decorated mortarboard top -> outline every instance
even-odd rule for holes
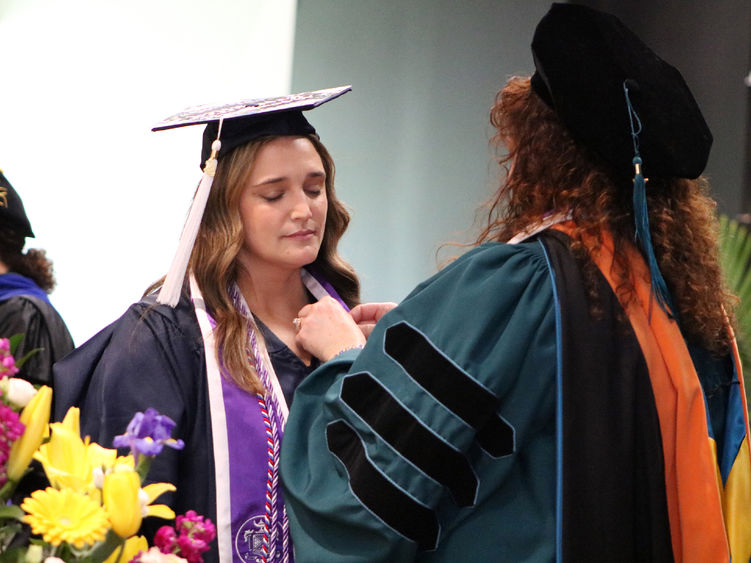
[[[638,147],[644,166],[644,172],[647,176],[697,178],[705,168],[712,142],[712,135],[693,96],[679,71],[659,57],[616,17],[587,7],[570,4],[554,4],[536,27],[532,44],[536,72],[532,79],[532,87],[553,109],[577,141],[594,150],[619,173],[633,174],[632,160],[634,153],[629,111],[624,93],[624,81],[628,86],[630,102],[641,126],[638,136]]]
[[[23,237],[34,237],[30,222],[26,214],[21,198],[4,175],[0,169],[0,223],[9,227]]]
[[[302,112],[315,108],[338,97],[351,90],[351,85],[331,88],[283,96],[259,99],[249,99],[222,105],[205,105],[188,108],[163,120],[151,129],[155,131],[200,124],[208,124],[204,131],[201,161],[201,168],[210,155],[212,142],[217,138],[221,119],[221,147],[216,158],[221,158],[237,147],[257,138],[273,135],[304,135],[315,134],[315,130],[305,118]]]
[[[174,258],[156,301],[174,307],[178,302],[189,260],[211,187],[218,159],[224,157],[237,147],[256,139],[269,136],[315,135],[315,130],[303,115],[303,111],[312,109],[334,99],[351,90],[351,85],[283,96],[259,99],[248,99],[233,103],[214,106],[193,106],[165,119],[153,127],[152,132],[191,125],[206,124],[203,136],[201,167],[204,172],[186,220]]]

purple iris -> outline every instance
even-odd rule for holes
[[[181,449],[185,446],[183,440],[176,440],[171,437],[171,433],[176,423],[166,415],[160,415],[154,408],[149,408],[144,412],[137,412],[128,425],[125,434],[116,436],[112,442],[115,448],[128,447],[137,459],[139,455],[152,456],[158,455],[165,445],[175,449]]]

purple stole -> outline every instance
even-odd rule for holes
[[[216,480],[216,523],[219,558],[222,563],[259,563],[275,561],[291,562],[293,558],[281,488],[278,478],[278,453],[288,409],[264,345],[258,338],[254,329],[250,328],[251,351],[260,379],[268,391],[265,395],[256,395],[239,388],[231,379],[223,375],[216,359],[213,332],[215,323],[207,311],[197,283],[191,274],[191,294],[204,341],[208,383]],[[317,299],[330,294],[346,307],[329,283],[307,270],[301,270],[301,277],[308,290]],[[231,292],[239,311],[253,322],[252,317],[239,290],[234,287]]]

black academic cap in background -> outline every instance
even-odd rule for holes
[[[210,156],[212,143],[217,137],[220,119],[224,119],[220,135],[221,148],[216,158],[221,159],[235,148],[260,137],[271,136],[310,135],[315,134],[315,130],[305,117],[302,112],[319,106],[351,90],[351,85],[338,87],[271,98],[243,100],[235,103],[213,106],[198,106],[187,109],[162,121],[151,130],[155,131],[203,123],[207,124],[204,131],[201,158],[201,168]]]
[[[21,198],[4,175],[0,169],[0,223],[11,228],[11,229],[24,237],[34,237],[30,222],[25,212]]]
[[[629,112],[623,88],[624,81],[628,81],[630,101],[643,126],[639,136],[639,149],[646,176],[696,178],[705,169],[712,142],[712,135],[694,98],[679,71],[659,57],[616,17],[584,6],[556,3],[540,21],[534,33],[532,50],[536,71],[532,78],[532,87],[554,110],[576,141],[594,150],[619,173],[633,175],[634,148],[629,120]]]

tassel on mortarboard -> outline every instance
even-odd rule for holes
[[[226,104],[194,106],[185,109],[163,120],[153,127],[152,132],[205,123],[201,151],[201,166],[204,172],[196,192],[180,237],[178,247],[157,299],[158,303],[175,307],[179,301],[190,258],[213,182],[218,160],[225,157],[238,147],[260,138],[274,136],[305,136],[316,135],[316,131],[303,115],[303,111],[313,109],[338,97],[351,90],[350,85],[275,97],[246,99]]]
[[[221,148],[220,136],[221,132],[222,121],[220,118],[217,136],[211,146],[211,153],[204,166],[203,174],[194,198],[180,237],[179,244],[171,265],[157,298],[157,302],[175,307],[179,300],[189,260],[200,225],[212,184],[217,165],[217,156]]]
[[[675,316],[672,300],[665,280],[659,268],[652,244],[646,194],[646,179],[643,174],[642,161],[639,150],[639,135],[642,129],[641,122],[631,103],[629,95],[629,87],[639,88],[634,81],[628,79],[623,82],[624,93],[627,106],[634,149],[633,163],[635,171],[633,182],[633,208],[635,223],[635,241],[641,249],[648,265],[651,279],[651,291],[660,306],[671,318]]]

